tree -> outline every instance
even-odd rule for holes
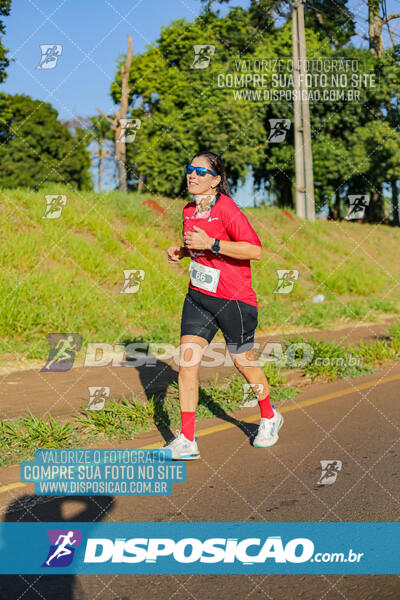
[[[0,39],[0,83],[4,81],[7,77],[6,70],[10,63],[10,61],[7,56],[8,49],[3,46],[1,38]],[[7,16],[10,14],[11,6],[11,0],[0,0],[0,16]],[[5,27],[3,21],[0,21],[0,33],[2,36],[5,32]]]
[[[287,119],[293,123],[293,103],[286,100],[257,98],[257,87],[253,80],[242,86],[243,95],[227,84],[227,76],[240,78],[248,73],[247,64],[264,57],[290,62],[292,58],[291,22],[282,17],[278,23],[271,15],[276,9],[283,15],[288,3],[263,0],[251,3],[249,10],[234,6],[224,18],[210,8],[191,23],[181,19],[162,29],[159,39],[142,54],[133,57],[129,81],[129,110],[132,117],[139,118],[142,123],[135,142],[127,145],[128,182],[130,189],[137,189],[141,180],[151,192],[174,196],[187,194],[182,166],[201,148],[222,153],[233,189],[251,172],[257,189],[266,187],[279,206],[293,206],[294,150],[292,127],[288,131],[284,143],[269,143],[270,119]],[[308,1],[310,22],[306,30],[307,55],[310,60],[322,58],[357,62],[355,76],[376,72],[378,60],[381,76],[374,88],[361,85],[359,101],[323,99],[322,91],[338,91],[338,86],[328,82],[328,90],[319,81],[313,89],[321,93],[321,100],[310,103],[316,203],[317,208],[331,207],[331,212],[340,217],[342,200],[350,193],[368,193],[372,198],[368,217],[379,222],[383,204],[383,189],[396,178],[398,145],[396,133],[399,127],[399,94],[400,66],[394,50],[386,51],[379,60],[368,50],[352,46],[349,42],[353,29],[353,21],[345,28],[342,15],[335,15],[333,1]],[[214,49],[205,68],[193,68],[196,46],[202,45],[208,48],[211,43]],[[118,70],[110,92],[116,104],[121,100],[121,78]],[[271,91],[273,68],[268,66],[263,73],[267,79],[264,88]],[[343,92],[354,90],[348,77]],[[375,154],[380,169],[368,158],[370,154]],[[289,75],[289,68],[277,74]],[[377,119],[383,126],[372,126]],[[344,0],[340,4],[347,10]]]
[[[85,133],[78,129],[72,134],[67,125],[58,120],[58,112],[48,103],[33,99],[26,95],[9,95],[0,93],[0,161],[2,167],[0,173],[0,185],[7,188],[23,187],[40,188],[50,182],[57,182],[69,185],[80,190],[93,189],[89,171],[90,159],[86,147]]]
[[[351,39],[355,32],[355,18],[348,6],[348,0],[307,0],[304,7],[305,19],[305,26],[317,32],[321,32],[323,38],[328,38],[334,48],[339,49],[343,48]]]
[[[383,186],[390,183],[392,189],[393,213],[395,221],[398,213],[396,170],[398,152],[397,133],[399,126],[399,112],[398,108],[400,69],[399,62],[390,50],[377,59],[372,52],[340,46],[348,42],[354,31],[354,18],[348,19],[349,11],[344,0],[340,9],[338,2],[306,1],[305,9],[307,32],[312,28],[321,39],[322,47],[326,47],[326,35],[339,56],[357,57],[365,72],[376,73],[379,84],[374,88],[360,90],[361,96],[359,103],[332,104],[321,102],[311,105],[312,128],[315,133],[313,141],[313,155],[316,203],[319,208],[333,200],[334,204],[331,212],[337,219],[340,215],[341,195],[351,193],[368,193],[372,199],[366,216],[370,221],[379,222],[385,219]],[[256,179],[264,175],[264,180],[273,177],[273,188],[277,193],[279,204],[283,206],[290,202],[289,187],[292,179],[290,154],[287,147],[272,147],[267,154],[265,164],[269,165],[269,170],[256,171]],[[284,116],[290,119],[290,111],[277,103],[270,107],[271,116]],[[376,119],[390,126],[380,128],[370,126]],[[398,15],[381,18],[382,26]],[[290,170],[285,173],[279,165],[290,163]],[[366,159],[372,152],[375,157],[375,163]],[[310,48],[309,58],[318,58],[321,51],[315,57]],[[317,20],[314,24],[311,18],[313,11]],[[379,164],[378,172],[373,168]],[[275,172],[270,170],[276,164]],[[356,128],[357,136],[353,135]]]
[[[108,120],[103,117],[91,117],[89,130],[90,134],[90,140],[96,142],[97,146],[96,150],[91,154],[92,161],[97,162],[97,172],[98,192],[102,192],[102,179],[105,159],[111,155],[111,151],[106,147],[107,142],[111,142],[114,138],[114,135],[112,129]]]
[[[128,34],[128,52],[123,63],[119,65],[120,69],[121,86],[120,101],[120,107],[116,112],[114,119],[106,115],[99,109],[97,109],[100,113],[111,125],[115,133],[115,154],[117,162],[118,172],[118,189],[123,192],[128,192],[127,182],[126,159],[126,144],[125,140],[127,129],[127,119],[126,121],[128,107],[129,89],[129,78],[132,61],[133,48],[131,35]]]
[[[390,33],[389,22],[394,19],[400,18],[400,13],[395,13],[381,17],[380,14],[380,8],[381,0],[368,0],[368,4],[369,44],[370,49],[374,56],[379,57],[383,56],[383,47],[382,30],[385,24],[388,26]]]
[[[324,38],[328,37],[332,45],[337,48],[343,47],[355,33],[355,19],[348,6],[348,0],[306,0],[304,4],[305,27],[312,29],[317,33],[321,32]],[[250,0],[249,14],[253,23],[259,31],[268,32],[278,18],[287,22],[291,21],[291,8],[292,0]],[[230,0],[202,0],[205,13],[210,13],[214,4],[225,4]]]
[[[183,20],[174,21],[171,25],[162,29],[159,41],[144,53],[133,58],[130,76],[130,114],[142,120],[136,141],[127,148],[131,179],[138,181],[141,175],[146,182],[147,188],[154,192],[172,195],[184,194],[186,189],[183,167],[199,149],[209,148],[216,152],[222,153],[233,184],[244,178],[252,163],[256,164],[264,133],[261,119],[257,115],[261,108],[250,103],[237,103],[232,96],[232,91],[218,85],[217,78],[227,70],[227,65],[234,68],[233,58],[240,57],[240,49],[245,49],[249,43],[248,28],[248,13],[237,7],[226,20],[212,15],[208,23],[202,19],[188,23]],[[217,38],[220,42],[217,56],[213,56],[207,69],[192,68],[195,56],[194,46],[200,44],[206,45]],[[118,71],[111,92],[115,102],[119,101],[121,91],[120,76]]]

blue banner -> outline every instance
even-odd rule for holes
[[[257,573],[286,574],[400,574],[400,523],[359,523],[355,522],[339,523],[270,522],[266,523],[220,522],[168,523],[139,522],[99,523],[60,522],[47,523],[0,523],[0,574],[100,574],[104,573],[117,574],[133,573],[140,574],[248,574]]]

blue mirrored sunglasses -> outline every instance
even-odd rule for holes
[[[185,172],[186,174],[190,174],[195,170],[197,175],[202,177],[206,175],[208,173],[212,174],[213,176],[217,176],[217,173],[203,167],[195,167],[191,165],[187,164],[185,167]]]

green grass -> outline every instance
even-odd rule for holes
[[[291,341],[305,341],[312,347],[314,353],[311,362],[304,366],[304,374],[310,376],[313,381],[317,378],[322,378],[329,381],[339,378],[357,377],[372,372],[371,364],[375,361],[366,361],[361,355],[361,353],[357,353],[357,349],[349,347],[347,348],[342,345],[309,338],[306,340],[303,338],[297,338],[296,340],[292,339]]]
[[[0,421],[0,443],[2,448],[2,452],[0,456],[0,466],[5,466],[10,463],[18,462],[27,458],[32,457],[36,448],[65,448],[73,445],[77,438],[77,433],[76,429],[72,423],[66,423],[54,418],[50,415],[45,419],[35,417],[30,411],[28,415],[11,421]]]
[[[0,356],[12,353],[28,358],[45,360],[48,353],[47,335],[52,332],[79,332],[82,336],[82,348],[77,357],[82,362],[88,342],[117,343],[127,339],[178,343],[181,311],[188,284],[188,258],[175,265],[167,264],[166,253],[168,245],[181,245],[183,199],[153,198],[168,212],[162,217],[141,203],[151,196],[113,192],[101,194],[81,193],[53,185],[37,194],[25,189],[1,190],[0,215],[2,219],[0,289]],[[381,226],[343,222],[291,222],[276,206],[244,209],[264,245],[262,260],[252,262],[253,285],[258,297],[260,330],[285,324],[322,328],[334,323],[362,320],[375,321],[380,315],[400,313],[400,288],[394,284],[400,276],[400,263],[394,259],[400,242],[400,229]],[[290,294],[273,294],[277,281],[276,269],[298,269],[299,278]],[[45,194],[63,194],[68,197],[60,219],[44,219]],[[124,269],[144,269],[145,278],[136,294],[121,294]],[[323,304],[312,304],[312,297],[319,293],[326,295]]]
[[[155,427],[162,429],[177,428],[180,424],[180,415],[177,384],[171,384],[166,396],[162,401],[153,397],[144,404],[133,398],[129,400],[123,397],[118,401],[108,401],[104,409],[100,411],[91,411],[82,407],[80,414],[74,415],[70,421],[66,422],[50,417],[42,420],[31,415],[11,421],[0,421],[0,442],[3,450],[0,456],[0,467],[26,460],[33,459],[35,448],[56,448],[81,447],[106,440],[113,442],[119,442],[137,437],[141,433],[149,431]],[[228,413],[238,409],[243,399],[243,378],[235,376],[222,385],[212,383],[199,388],[199,403],[197,411],[197,420],[215,417],[223,418]],[[277,403],[294,397],[300,392],[294,388],[280,387],[271,388],[271,400]]]
[[[347,346],[337,343],[327,342],[310,337],[295,335],[287,337],[283,342],[286,349],[291,343],[309,344],[312,349],[312,359],[302,367],[304,374],[310,377],[313,381],[319,378],[329,381],[339,378],[357,377],[373,372],[383,362],[399,360],[400,354],[400,323],[390,329],[385,339],[367,343],[362,342],[356,346]],[[287,367],[288,361],[284,359],[276,363],[277,369]],[[293,358],[301,360],[304,356],[300,347]]]
[[[108,401],[103,410],[97,411],[92,411],[82,407],[82,414],[75,417],[75,423],[80,431],[93,432],[104,434],[109,439],[128,439],[133,434],[137,434],[145,430],[147,425],[151,422],[153,417],[157,410],[156,402],[153,397],[145,405],[133,399],[129,402],[124,396],[120,401]]]

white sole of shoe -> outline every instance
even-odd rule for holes
[[[196,460],[201,458],[200,455],[200,454],[196,455],[190,455],[175,457],[172,458],[172,460]]]
[[[280,414],[281,418],[279,424],[278,424],[276,436],[271,443],[263,444],[264,445],[253,443],[253,446],[256,447],[264,448],[273,446],[273,445],[278,441],[279,437],[278,433],[283,424],[284,420],[283,416],[281,415]]]

